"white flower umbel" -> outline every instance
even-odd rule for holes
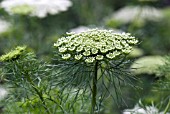
[[[115,32],[111,30],[95,29],[90,29],[86,31],[79,33],[67,33],[68,36],[60,38],[55,44],[54,42],[54,47],[56,47],[58,51],[61,55],[63,59],[67,60],[69,59],[79,61],[83,61],[87,63],[92,63],[96,61],[101,61],[105,59],[109,59],[110,60],[118,58],[122,55],[125,55],[130,53],[132,49],[132,45],[133,47],[139,41],[134,37],[133,37],[128,33],[115,33]]]
[[[141,6],[126,6],[114,13],[112,18],[114,19],[122,22],[125,23],[133,22],[136,19],[140,21],[151,20],[155,20],[153,21],[161,19],[163,16],[163,15],[160,10],[153,7],[145,6],[139,7]]]
[[[147,74],[152,75],[161,76],[161,72],[157,69],[160,67],[165,64],[165,59],[163,57],[154,55],[155,56],[145,56],[135,60],[133,64],[131,65],[132,73],[136,74],[134,75]]]
[[[135,106],[133,109],[127,109],[123,111],[123,114],[165,114],[163,112],[159,112],[159,110],[154,106],[145,106],[144,108],[140,107],[138,104],[136,105]],[[168,114],[170,113],[165,113]]]
[[[8,30],[10,25],[10,23],[6,22],[8,21],[2,20],[0,18],[0,33],[2,33]]]
[[[22,14],[27,15],[27,14],[31,16],[36,16],[40,18],[43,18],[47,16],[47,14],[49,14],[54,15],[67,10],[71,5],[72,7],[72,2],[69,0],[50,0],[52,1],[48,0],[5,0],[1,2],[1,7],[5,9],[9,14]]]
[[[8,93],[6,89],[0,87],[0,100],[4,99],[4,98]]]

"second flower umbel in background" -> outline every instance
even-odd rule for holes
[[[46,0],[4,0],[3,2],[2,0],[1,7],[3,8],[10,14],[21,14],[33,16],[40,17],[38,18],[43,18],[47,16],[47,14],[49,14],[54,15],[64,11],[68,11],[67,10],[72,4],[72,2],[68,0],[54,0],[50,1]]]

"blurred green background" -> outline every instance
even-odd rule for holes
[[[107,114],[121,114],[124,109],[131,109],[141,100],[144,105],[152,105],[152,102],[160,111],[164,110],[168,103],[170,98],[170,89],[169,91],[170,83],[170,71],[168,65],[170,66],[170,60],[165,57],[166,56],[168,57],[170,53],[170,0],[71,0],[72,5],[67,11],[54,15],[49,15],[44,18],[32,17],[25,15],[11,15],[6,12],[2,7],[0,10],[0,19],[8,22],[10,27],[7,30],[0,33],[0,55],[1,55],[9,51],[13,48],[19,45],[26,45],[35,52],[38,58],[44,61],[52,62],[51,59],[53,56],[53,43],[59,38],[65,35],[66,31],[67,32],[73,31],[73,28],[83,27],[92,28],[98,28],[111,29],[119,31],[128,32],[139,39],[140,43],[134,50],[133,54],[128,57],[135,61],[132,64],[133,68],[137,68],[141,71],[136,71],[132,72],[139,81],[133,82],[137,88],[129,87],[131,86],[121,85],[122,97],[125,102],[116,104],[116,102],[109,97],[104,103],[105,108],[102,113]],[[0,82],[3,87],[3,78]],[[135,62],[138,62],[137,66],[135,66]],[[166,81],[167,86],[164,85]],[[140,69],[144,67],[146,69]]]

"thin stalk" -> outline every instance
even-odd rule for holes
[[[166,114],[168,111],[170,107],[170,100],[169,100],[164,112],[164,114]]]
[[[35,91],[39,97],[42,103],[45,110],[46,110],[47,114],[51,114],[51,113],[48,109],[46,105],[45,101],[42,94],[32,81],[32,79],[28,76],[26,76],[27,80],[28,80]]]
[[[94,75],[92,81],[92,95],[91,108],[91,114],[95,114],[96,101],[97,91],[97,74],[98,66],[98,62],[96,62],[94,68]]]

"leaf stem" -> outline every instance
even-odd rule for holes
[[[29,77],[31,76],[26,76],[27,79],[37,94],[41,101],[45,110],[46,110],[47,114],[51,114],[51,113],[47,107],[44,99],[41,91],[39,91],[39,90],[33,82],[31,78]]]

